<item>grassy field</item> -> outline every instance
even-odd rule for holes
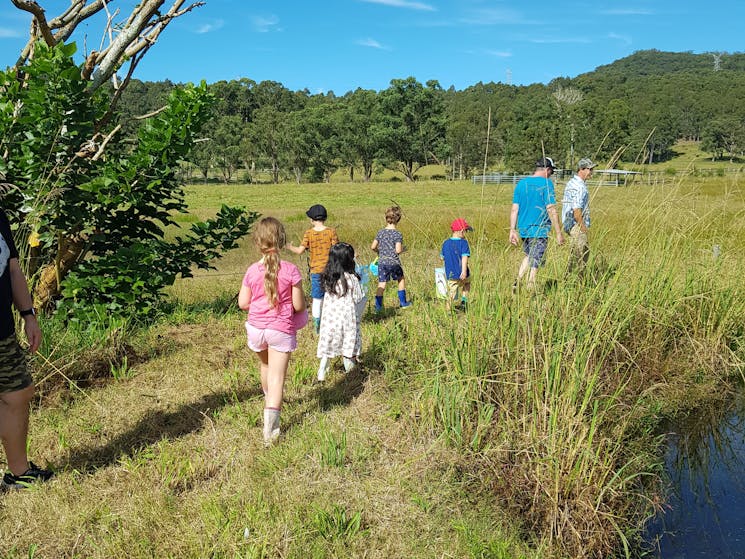
[[[291,363],[283,416],[285,435],[280,445],[264,450],[259,426],[262,404],[255,359],[244,345],[243,316],[232,303],[245,269],[257,256],[249,239],[217,263],[217,269],[177,283],[170,292],[173,303],[158,324],[144,332],[60,332],[48,336],[36,364],[44,397],[32,410],[31,458],[52,464],[59,476],[46,486],[2,497],[0,509],[0,555],[11,557],[597,557],[630,552],[643,519],[660,503],[660,441],[654,431],[662,418],[725,398],[743,372],[745,305],[741,275],[745,257],[745,196],[739,174],[705,178],[681,171],[670,184],[592,190],[592,277],[587,283],[564,277],[567,250],[551,242],[538,293],[510,294],[521,253],[506,242],[511,188],[439,182],[309,185],[199,185],[188,188],[190,214],[179,219],[184,224],[214,214],[221,203],[236,204],[282,219],[294,243],[309,225],[303,211],[313,203],[324,203],[341,239],[354,245],[363,264],[373,259],[369,246],[392,200],[403,207],[404,263],[414,310],[399,311],[391,287],[383,315],[367,314],[363,323],[363,368],[347,376],[338,362],[324,385],[315,384],[315,336],[305,329]],[[476,228],[470,235],[474,289],[469,313],[450,314],[435,296],[433,269],[439,264],[438,251],[453,218],[464,217]],[[305,259],[287,253],[286,258],[305,268]]]

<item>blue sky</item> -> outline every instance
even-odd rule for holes
[[[338,96],[356,88],[385,89],[392,79],[413,76],[422,83],[434,78],[445,88],[463,89],[482,80],[517,84],[546,83],[559,76],[573,77],[643,49],[695,52],[743,52],[742,24],[745,20],[745,0],[639,0],[605,1],[385,0],[206,0],[206,4],[172,23],[143,60],[134,76],[142,80],[188,82],[228,80],[246,77],[256,81],[275,80],[293,90],[307,89],[312,93],[334,91]],[[0,8],[0,67],[13,64],[27,36],[29,16],[5,1]],[[101,39],[100,22],[90,22],[76,36],[80,51],[94,49]],[[58,15],[70,0],[39,0],[49,16]],[[112,9],[119,6],[124,13],[133,0],[111,0]]]

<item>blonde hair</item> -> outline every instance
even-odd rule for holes
[[[280,261],[279,254],[279,250],[285,246],[286,240],[286,234],[283,226],[280,221],[272,217],[267,217],[260,220],[255,229],[254,234],[254,240],[258,249],[261,252],[265,269],[264,284],[265,293],[270,306],[273,308],[277,306],[278,300],[278,274]]]
[[[402,216],[401,209],[399,206],[392,206],[387,209],[385,213],[386,223],[391,224],[397,224],[400,220]]]

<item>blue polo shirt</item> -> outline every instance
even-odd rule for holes
[[[546,207],[556,204],[554,189],[554,185],[550,179],[538,176],[530,176],[518,181],[513,194],[513,204],[519,205],[517,228],[522,238],[547,238],[551,228],[551,224]]]

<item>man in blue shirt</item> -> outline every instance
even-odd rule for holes
[[[519,267],[517,279],[513,285],[513,291],[517,289],[520,282],[529,270],[527,285],[530,290],[534,288],[538,268],[543,265],[550,229],[554,228],[558,245],[565,243],[556,208],[554,185],[549,177],[553,174],[555,167],[553,160],[548,157],[543,157],[537,162],[534,174],[519,181],[514,189],[510,220],[509,241],[516,246],[522,238],[524,257]]]

